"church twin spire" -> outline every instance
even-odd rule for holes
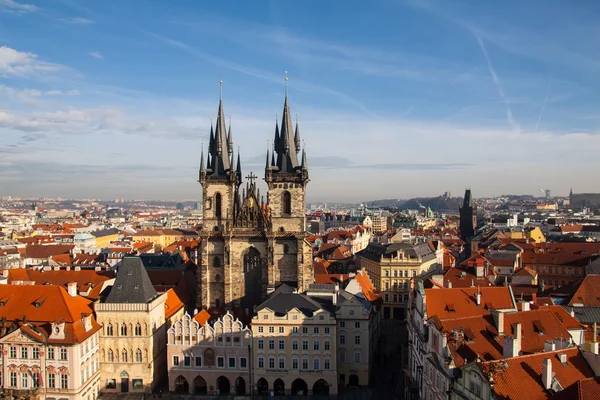
[[[308,170],[305,150],[302,149],[301,163],[297,160],[301,149],[301,143],[298,114],[296,116],[295,131],[293,128],[292,119],[289,107],[287,85],[288,79],[286,75],[286,85],[284,106],[280,131],[279,122],[276,118],[275,136],[273,144],[273,150],[267,148],[267,154],[265,168],[266,180],[270,180],[273,175],[284,175],[297,174],[304,180],[308,180]],[[237,156],[237,166],[233,147],[232,126],[230,117],[229,127],[226,126],[222,97],[222,80],[221,83],[221,93],[216,124],[213,131],[212,118],[209,137],[208,154],[205,161],[204,148],[202,148],[200,170],[200,182],[207,178],[214,177],[221,177],[235,180],[238,186],[241,184],[241,159],[239,149]]]

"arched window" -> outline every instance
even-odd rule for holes
[[[217,268],[221,267],[221,261],[219,257],[218,256],[214,256],[213,261],[213,267]]]
[[[107,327],[106,328],[106,335],[109,336],[113,336],[113,327],[111,323],[108,323]]]
[[[107,353],[107,360],[108,362],[112,362],[114,359],[114,355],[112,349],[109,349]]]
[[[222,217],[222,197],[220,193],[216,193],[215,196],[215,217],[219,218]]]
[[[137,323],[135,327],[135,335],[137,336],[141,336],[142,334],[142,329],[140,323]]]
[[[136,362],[142,362],[142,351],[139,349],[136,350],[135,358]]]
[[[282,213],[287,215],[291,214],[291,195],[289,191],[284,191],[282,194]]]
[[[127,336],[127,327],[125,323],[124,322],[121,326],[121,336]]]
[[[121,362],[127,362],[127,350],[123,349],[122,351],[121,358]]]

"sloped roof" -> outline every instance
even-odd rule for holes
[[[290,293],[283,290],[279,292],[276,291],[273,295],[257,307],[256,312],[267,308],[271,310],[276,314],[281,316],[286,314],[290,311],[295,308],[299,309],[306,316],[311,317],[317,311],[324,308],[317,302],[311,298],[302,294]],[[288,285],[282,285],[283,287]]]
[[[541,378],[543,359],[550,358],[552,366],[552,371],[562,387],[567,387],[582,379],[593,377],[594,374],[578,348],[566,349],[510,358],[505,360],[481,363],[481,369],[493,379],[494,383],[493,391],[498,398],[512,399],[545,400],[552,398],[552,394],[543,387]],[[561,353],[566,354],[568,359],[565,365],[561,363],[559,357]],[[506,368],[500,365],[504,364]]]
[[[9,325],[16,323],[23,327],[23,317],[26,316],[27,323],[36,327],[40,333],[49,338],[52,322],[64,321],[66,335],[65,339],[49,339],[49,343],[61,343],[70,344],[82,342],[99,329],[100,325],[94,319],[89,305],[91,301],[79,296],[71,296],[62,287],[51,285],[44,286],[36,285],[0,285],[0,300],[4,305],[0,307],[0,318],[5,317]],[[86,332],[82,319],[82,317],[92,315],[92,329]]]
[[[25,258],[46,259],[50,257],[50,256],[69,253],[75,246],[73,245],[65,245],[61,244],[51,245],[37,245],[31,244],[26,247],[25,252]]]
[[[484,287],[478,288],[446,288],[426,289],[426,303],[428,318],[437,315],[441,320],[480,315],[486,315],[490,314],[492,309],[505,309],[516,308],[509,287]],[[475,299],[475,294],[478,290],[482,293],[481,302],[481,306],[477,306]]]
[[[200,326],[204,326],[211,317],[211,315],[204,309],[203,309],[197,314],[192,318],[195,320],[199,323]]]
[[[180,296],[178,289],[170,289],[166,292],[167,296],[164,306],[165,306],[165,319],[167,319],[174,315],[179,310],[185,306],[182,300],[184,296]]]
[[[595,400],[600,399],[600,377],[592,377],[580,380],[561,391],[554,396],[552,400]]]
[[[588,307],[600,307],[600,275],[595,275],[591,274],[586,276],[572,297],[568,304],[569,306],[573,306],[575,304],[582,304]]]
[[[76,281],[79,292],[84,292],[91,288],[101,285],[105,281],[111,279],[115,274],[108,271],[95,271],[91,269],[83,269],[79,271],[71,270],[48,271],[29,269],[9,269],[7,281],[10,285],[17,281],[32,282],[36,285],[56,285],[66,288],[68,283]]]
[[[108,296],[105,301],[107,303],[148,303],[158,296],[157,292],[153,287],[149,277],[140,258],[136,257],[126,256],[123,259],[121,264],[118,269],[116,278],[113,286]]]

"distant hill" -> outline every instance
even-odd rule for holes
[[[437,196],[439,197],[423,198],[413,198],[408,200],[394,199],[387,199],[371,201],[368,202],[368,207],[388,208],[407,209],[418,209],[422,207],[431,208],[432,211],[449,210],[456,210],[457,213],[463,201],[463,197],[457,197]]]

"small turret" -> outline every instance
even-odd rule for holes
[[[295,133],[294,140],[296,149],[296,153],[300,151],[300,142],[301,144],[300,137],[300,133],[298,121],[298,113],[296,113],[296,120]]]
[[[232,130],[231,125],[232,127],[231,117],[230,115],[229,122],[229,126],[227,138],[228,150],[230,154],[233,153],[233,145]]]

